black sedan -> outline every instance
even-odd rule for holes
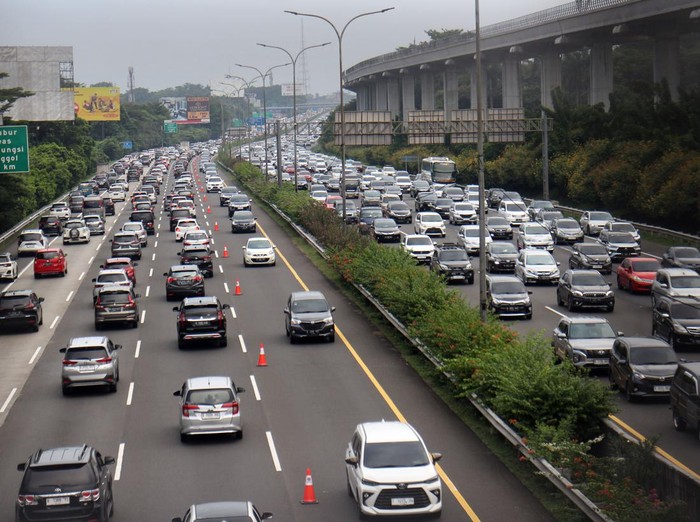
[[[169,271],[163,274],[166,278],[165,290],[166,292],[166,300],[170,300],[176,298],[203,296],[205,295],[205,289],[204,276],[197,266],[193,265],[175,265],[170,267]]]

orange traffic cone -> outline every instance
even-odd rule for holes
[[[259,367],[265,367],[267,366],[267,362],[265,353],[263,343],[260,343],[260,347],[258,360],[257,365]]]
[[[207,208],[207,214],[211,214],[211,208],[209,205]]]
[[[219,227],[218,222],[215,222],[214,229],[214,231],[219,231]]]
[[[234,295],[242,295],[242,292],[239,281],[237,278],[236,282]]]
[[[223,255],[223,258],[228,258],[229,256],[229,255],[228,251],[227,246],[224,246],[222,257]]]
[[[317,504],[318,502],[315,495],[311,473],[310,468],[307,468],[306,472],[304,492],[303,498],[300,502],[303,504]]]

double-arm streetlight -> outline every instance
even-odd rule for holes
[[[285,10],[285,12],[298,16],[303,16],[321,19],[330,25],[333,29],[338,39],[339,49],[339,69],[340,91],[340,120],[341,128],[340,132],[341,142],[341,191],[343,211],[343,221],[346,222],[346,198],[345,175],[345,114],[344,109],[343,80],[342,45],[342,39],[348,26],[354,21],[359,18],[375,14],[381,14],[394,9],[394,6],[380,10],[362,13],[355,16],[348,21],[339,32],[337,28],[331,21],[322,16],[314,14]]]
[[[224,75],[228,79],[236,79],[241,81],[244,85],[240,86],[224,82],[219,82],[223,85],[226,85],[235,89],[239,93],[243,91],[246,102],[247,109],[245,121],[247,143],[249,150],[251,141],[250,123],[248,122],[248,118],[252,116],[250,105],[250,98],[245,95],[245,89],[250,89],[251,86],[260,76],[255,77],[249,81],[242,77],[228,74]],[[242,145],[240,149],[242,151]]]
[[[295,191],[298,191],[298,179],[297,172],[298,168],[297,155],[297,118],[296,95],[296,64],[297,60],[302,53],[309,49],[326,46],[330,44],[330,42],[324,42],[326,43],[309,46],[302,49],[293,57],[291,53],[285,49],[281,47],[262,43],[258,43],[257,45],[268,48],[278,49],[286,53],[291,61],[293,72],[293,135],[294,157],[294,175]]]
[[[210,92],[220,93],[220,100],[221,122],[221,131],[222,143],[224,146],[228,140],[228,145],[229,159],[231,156],[231,147],[230,140],[227,139],[227,134],[225,131],[225,121],[224,112],[223,97],[228,97],[232,94],[218,89],[211,89],[210,87]]]
[[[291,64],[289,62],[284,64],[279,64],[271,67],[264,73],[259,69],[253,66],[238,64],[234,64],[239,67],[253,69],[259,74],[262,79],[263,89],[263,112],[264,132],[265,154],[265,178],[267,181],[268,171],[267,173],[268,165],[268,150],[267,145],[268,139],[267,124],[266,115],[267,117],[266,104],[266,89],[265,78],[270,72],[276,68],[283,67]]]

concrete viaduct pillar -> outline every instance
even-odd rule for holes
[[[471,80],[470,89],[470,108],[474,110],[478,109],[477,98],[477,70],[476,63],[470,67],[470,76]],[[482,69],[481,73],[482,87],[482,108],[488,108],[488,86],[486,66],[482,59]]]
[[[522,103],[520,69],[520,56],[508,55],[505,59],[502,66],[502,92],[503,108],[522,108]]]
[[[422,70],[420,78],[421,84],[421,110],[435,110],[435,93],[434,76],[431,70]]]
[[[589,102],[591,106],[602,102],[606,110],[609,109],[609,97],[613,89],[613,70],[612,47],[610,43],[604,42],[596,42],[591,46],[590,61],[590,97]]]
[[[404,122],[408,122],[408,112],[416,110],[415,103],[415,76],[411,74],[403,74],[401,81],[402,101],[402,117]]]
[[[393,76],[387,78],[387,108],[391,113],[391,117],[393,121],[399,114],[400,110],[400,86],[398,77]]]
[[[357,111],[365,111],[369,110],[369,104],[368,85],[364,84],[359,85],[356,94],[356,99]]]
[[[552,90],[561,86],[561,59],[559,53],[556,49],[549,49],[541,57],[541,105],[548,108],[553,108],[552,97]]]
[[[451,116],[451,111],[458,109],[459,90],[458,71],[452,68],[446,68],[443,74],[443,105],[445,120],[449,120]]]
[[[376,103],[375,110],[384,111],[388,109],[388,99],[387,95],[388,91],[386,78],[377,78],[375,85],[376,99]]]
[[[678,36],[665,36],[657,38],[654,42],[653,73],[654,84],[660,83],[665,79],[669,88],[671,99],[678,102],[678,89],[680,82],[679,41]]]

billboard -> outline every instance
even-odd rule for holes
[[[294,83],[290,83],[286,84],[281,84],[281,96],[294,96],[294,91],[296,90],[296,96],[303,96],[303,84],[296,84],[296,89]]]
[[[205,124],[210,122],[209,103],[209,97],[164,97],[159,100],[169,110],[171,118],[169,121],[178,124]]]
[[[119,87],[74,87],[74,99],[76,116],[87,121],[120,121],[120,91]]]

